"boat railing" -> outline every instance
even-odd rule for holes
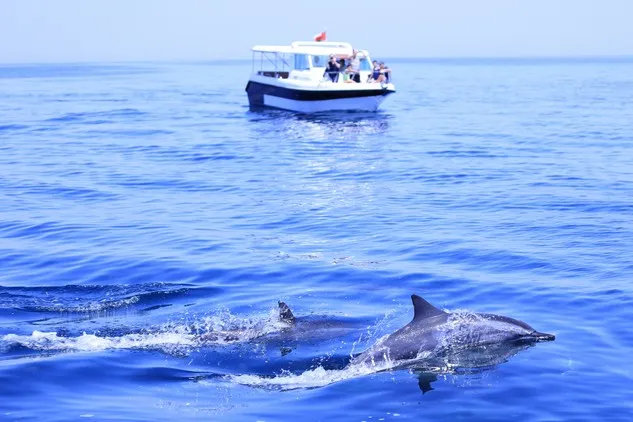
[[[324,82],[341,83],[345,83],[349,80],[353,78],[354,73],[358,73],[362,75],[363,73],[367,73],[364,82],[361,75],[360,82],[371,83],[373,82],[378,83],[372,80],[372,72],[368,71],[354,72],[348,72],[344,70],[338,71],[325,71],[323,75]],[[392,83],[393,79],[390,71],[387,75],[386,80],[382,83]]]

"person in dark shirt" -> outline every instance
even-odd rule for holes
[[[380,67],[377,60],[374,60],[373,62],[372,73],[370,77],[370,81],[380,82],[379,79],[381,74],[380,71]]]
[[[382,82],[389,83],[391,78],[391,69],[387,66],[386,66],[384,62],[380,61],[380,73],[383,78],[381,78],[380,82]]]
[[[340,71],[340,65],[339,63],[333,55],[330,55],[328,63],[325,71],[326,73],[329,77],[332,82],[337,82],[339,77]]]

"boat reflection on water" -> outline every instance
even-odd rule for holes
[[[248,119],[258,138],[270,136],[271,134],[282,135],[291,139],[311,139],[315,140],[326,139],[351,139],[384,134],[388,131],[393,115],[381,112],[328,112],[309,114],[299,114],[282,110],[277,110],[261,108],[250,108]]]

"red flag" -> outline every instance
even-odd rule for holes
[[[314,41],[320,42],[321,41],[325,41],[326,39],[326,31],[324,31],[320,33],[315,35],[314,37]]]

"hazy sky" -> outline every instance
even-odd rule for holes
[[[250,47],[255,44],[288,44],[293,41],[310,39],[316,33],[327,27],[329,40],[352,42],[355,47],[368,49],[374,57],[419,57],[633,55],[633,0],[324,0],[267,1],[260,0],[0,0],[0,62],[59,62],[70,61],[179,60],[236,59],[250,57]]]

